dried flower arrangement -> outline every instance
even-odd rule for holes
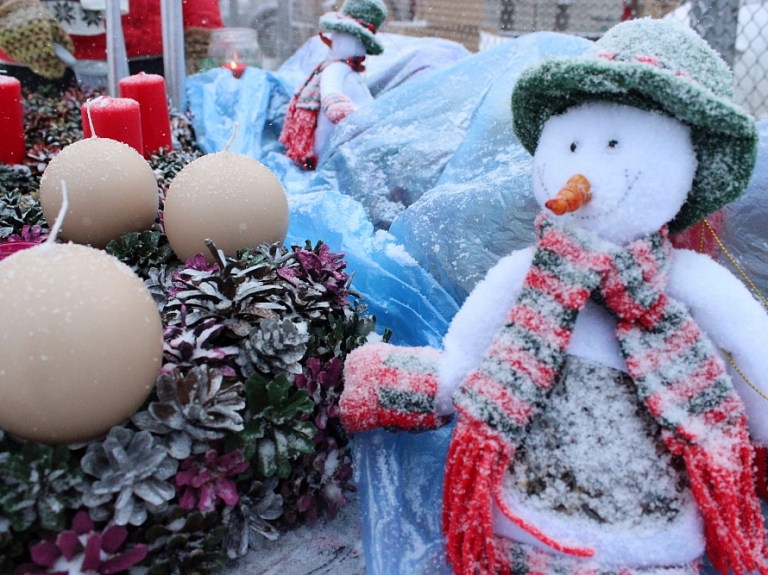
[[[163,232],[162,209],[152,230],[127,234],[107,246],[107,251],[134,269],[154,295],[164,323],[164,362],[154,393],[128,423],[112,428],[106,437],[83,445],[53,447],[14,439],[0,431],[0,572],[12,574],[93,572],[101,574],[188,575],[212,573],[294,524],[313,520],[323,513],[333,517],[353,487],[349,440],[338,420],[343,358],[370,335],[375,324],[351,288],[345,260],[322,243],[289,249],[278,245],[263,245],[229,258],[210,244],[215,263],[209,266],[201,255],[182,263],[174,255]],[[64,146],[81,138],[79,106],[92,94],[70,89],[64,96],[37,93],[26,97],[28,157],[25,166],[0,166],[0,245],[42,241],[49,232],[37,199],[38,181],[49,160]],[[172,111],[176,151],[156,153],[149,161],[158,179],[162,199],[172,177],[199,155],[187,116]]]

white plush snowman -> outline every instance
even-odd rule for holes
[[[286,147],[286,155],[303,169],[314,169],[323,153],[332,134],[335,125],[357,109],[373,100],[362,75],[366,54],[377,55],[383,53],[383,46],[375,34],[387,16],[387,9],[381,0],[345,0],[339,12],[332,12],[320,17],[319,29],[333,33],[329,38],[321,32],[320,36],[330,49],[324,61],[314,69],[305,83],[294,95],[289,105],[279,141]]]
[[[722,573],[768,572],[768,547],[754,485],[752,440],[768,443],[768,403],[751,385],[768,393],[768,315],[738,280],[705,255],[672,249],[667,233],[684,229],[737,197],[745,189],[754,165],[757,139],[753,121],[733,103],[730,70],[694,32],[665,22],[640,19],[614,27],[585,56],[546,61],[522,75],[511,99],[516,135],[533,154],[533,191],[543,210],[536,223],[536,245],[503,258],[476,287],[450,325],[442,351],[375,344],[358,349],[347,359],[341,420],[354,432],[379,426],[412,429],[433,428],[458,415],[446,466],[443,519],[448,559],[456,575],[607,573],[697,573],[704,552]]]

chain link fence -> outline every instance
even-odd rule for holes
[[[612,26],[628,18],[646,17],[674,19],[690,26],[706,39],[733,68],[735,80],[736,100],[759,119],[768,118],[768,0],[384,0],[390,11],[383,31],[422,37],[435,36],[460,42],[472,51],[482,50],[532,31],[556,31],[596,39]],[[257,30],[267,66],[273,68],[288,57],[308,38],[317,32],[317,22],[322,13],[340,8],[341,0],[221,0],[225,23],[230,26],[251,26]]]

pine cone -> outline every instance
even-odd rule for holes
[[[274,492],[278,484],[278,478],[274,477],[261,482],[255,480],[247,495],[242,495],[236,506],[225,508],[222,515],[224,524],[229,528],[225,541],[225,545],[228,557],[233,559],[245,556],[249,549],[258,549],[261,542],[265,539],[273,541],[279,537],[279,531],[269,522],[278,519],[283,513],[283,501],[281,496]]]
[[[179,463],[169,456],[165,448],[157,444],[149,431],[134,432],[123,427],[113,427],[104,441],[91,443],[81,461],[81,467],[86,474],[96,477],[97,481],[88,481],[82,486],[83,502],[89,509],[91,517],[96,521],[112,519],[116,525],[141,525],[147,518],[148,512],[158,513],[167,507],[168,502],[175,497],[175,488],[167,480],[175,475]]]
[[[199,453],[207,450],[209,441],[221,439],[229,432],[240,432],[243,428],[243,419],[241,413],[245,408],[244,390],[240,382],[222,389],[223,377],[220,370],[203,366],[193,368],[185,376],[178,370],[158,376],[156,390],[159,401],[151,403],[147,411],[139,412],[133,416],[132,421],[138,427],[165,436],[165,444],[170,454],[177,459],[186,459],[192,452]]]
[[[310,338],[306,321],[292,321],[288,317],[280,321],[270,318],[260,321],[250,332],[244,348],[237,360],[246,375],[252,374],[255,370],[248,364],[253,364],[261,373],[281,374],[285,373],[296,374],[302,373],[302,368],[299,363],[307,352],[307,343]]]
[[[168,266],[163,265],[159,267],[150,267],[146,273],[145,285],[151,293],[154,300],[161,312],[168,299],[168,295],[172,286],[172,280],[169,274]]]

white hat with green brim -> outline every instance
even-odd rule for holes
[[[733,102],[733,77],[727,65],[709,45],[693,31],[679,24],[661,20],[641,19],[622,23],[612,28],[582,56],[549,59],[525,71],[517,82],[512,95],[513,128],[522,144],[532,155],[535,151],[544,125],[549,118],[583,102],[600,100],[623,104],[651,111],[659,111],[680,120],[691,128],[691,137],[699,162],[689,198],[669,225],[672,234],[681,231],[737,198],[747,188],[756,160],[758,137],[754,121],[745,111]]]
[[[367,53],[373,55],[381,54],[384,49],[382,44],[375,34],[387,17],[387,9],[381,0],[346,0],[342,6],[339,12],[331,12],[322,16],[319,21],[319,29],[347,33],[359,39],[365,48]]]

